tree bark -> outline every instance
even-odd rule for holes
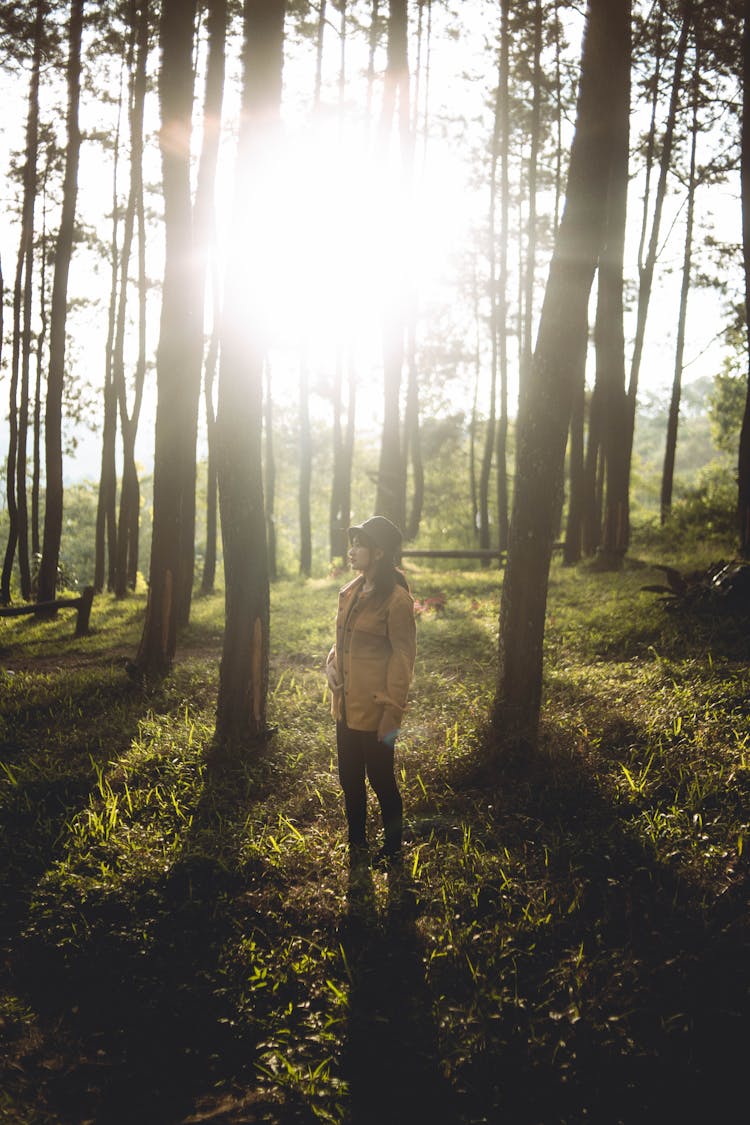
[[[244,0],[244,72],[234,215],[237,230],[245,226],[248,241],[237,239],[225,289],[225,312],[221,348],[218,418],[220,459],[219,480],[226,595],[224,643],[220,671],[216,734],[219,743],[257,749],[268,737],[266,714],[269,643],[269,589],[262,478],[262,386],[264,357],[266,349],[265,326],[259,299],[263,279],[259,274],[259,255],[255,252],[266,220],[257,182],[279,121],[285,6],[283,0]]]
[[[130,166],[130,185],[124,223],[122,251],[120,257],[119,297],[112,365],[112,379],[118,405],[123,448],[123,467],[116,544],[114,591],[118,599],[126,596],[129,588],[133,588],[137,571],[140,492],[135,456],[135,442],[145,379],[146,359],[145,252],[145,220],[143,212],[143,136],[148,48],[149,0],[131,0],[131,15],[137,48],[129,95]],[[136,221],[139,233],[138,244],[139,306],[138,310],[139,342],[135,376],[134,405],[129,411],[124,356],[126,316],[129,286],[128,279]]]
[[[582,550],[582,535],[585,486],[584,432],[585,428],[585,379],[580,381],[575,392],[571,415],[568,456],[569,460],[569,484],[568,507],[563,553],[563,561],[566,566],[572,566],[580,561]]]
[[[391,229],[391,256],[388,292],[383,294],[383,360],[384,414],[376,496],[376,512],[389,518],[401,529],[405,524],[406,484],[406,466],[401,437],[400,396],[404,361],[405,335],[403,264],[397,259],[403,243],[396,230]],[[398,103],[399,131],[402,148],[402,161],[409,142],[409,78],[407,44],[407,0],[390,0],[388,23],[388,54],[380,129],[380,140],[384,155],[387,150],[395,111]],[[389,221],[395,225],[402,217],[394,215]]]
[[[300,552],[299,569],[301,575],[309,577],[312,569],[311,484],[312,470],[312,441],[310,425],[309,396],[309,376],[307,357],[304,353],[300,361],[299,384],[299,484],[298,490],[300,533]]]
[[[575,133],[572,146],[565,207],[557,237],[540,318],[539,330],[527,387],[519,409],[517,475],[507,566],[501,601],[498,684],[493,710],[493,725],[497,738],[507,746],[530,746],[536,742],[541,701],[544,627],[550,562],[561,498],[566,441],[571,411],[587,346],[587,313],[590,291],[602,238],[610,160],[609,137],[615,111],[611,77],[613,60],[627,35],[630,15],[628,0],[589,0]]]
[[[41,602],[55,600],[63,518],[62,412],[62,401],[65,367],[68,278],[73,246],[81,136],[78,119],[81,81],[81,46],[84,0],[71,0],[69,28],[69,51],[67,71],[67,143],[61,218],[57,239],[50,319],[50,356],[45,416],[45,447],[46,491],[42,555],[39,572],[37,600]]]
[[[671,512],[675,462],[676,458],[688,300],[691,281],[692,248],[696,190],[697,186],[696,165],[696,153],[699,124],[698,117],[700,90],[700,54],[696,33],[695,60],[693,79],[693,93],[690,162],[684,251],[672,390],[670,399],[661,490],[661,524],[665,524]]]
[[[28,601],[32,596],[30,566],[27,491],[27,445],[30,398],[30,364],[32,337],[32,312],[34,260],[35,208],[36,203],[39,127],[39,84],[44,24],[45,0],[37,0],[34,30],[34,43],[26,137],[26,159],[23,181],[23,198],[22,251],[24,260],[23,319],[21,346],[21,387],[18,422],[17,485],[18,559],[21,593],[23,598]]]
[[[741,161],[742,227],[743,256],[745,283],[745,308],[750,310],[750,0],[745,0],[744,9],[743,44],[743,71]],[[740,436],[738,464],[738,549],[742,558],[750,558],[750,365],[748,375],[748,389]],[[748,354],[750,360],[750,316],[746,312],[746,323],[749,343]]]
[[[508,414],[508,359],[507,336],[508,296],[508,251],[510,192],[509,174],[510,152],[510,107],[509,74],[510,35],[509,28],[510,0],[501,0],[500,91],[500,135],[499,139],[500,181],[500,241],[498,263],[497,290],[493,308],[493,338],[498,350],[499,382],[499,409],[496,438],[496,478],[498,537],[498,548],[504,551],[508,547],[509,508],[507,460]]]
[[[277,553],[275,517],[276,475],[276,466],[273,423],[274,409],[272,387],[272,377],[270,365],[267,359],[264,365],[265,371],[264,430],[265,442],[265,456],[264,475],[265,489],[264,506],[269,577],[274,582],[278,576]]]
[[[228,13],[226,0],[211,0],[208,6],[208,51],[204,100],[203,138],[197,178],[193,233],[195,309],[195,329],[192,335],[193,360],[185,376],[184,400],[186,433],[181,477],[180,528],[181,581],[177,612],[179,627],[189,622],[195,570],[196,480],[197,471],[196,454],[204,343],[204,308],[208,262],[212,251],[216,169],[218,158],[225,73],[225,48]]]
[[[40,326],[36,339],[35,387],[33,421],[33,457],[31,503],[31,530],[32,552],[36,562],[41,555],[40,518],[41,468],[41,412],[45,346],[47,337],[48,320],[47,307],[47,244],[46,186],[49,173],[49,155],[45,163],[42,187],[42,228],[40,236],[39,318]]]
[[[153,483],[154,492],[153,525],[147,610],[136,663],[143,673],[159,676],[169,671],[176,647],[182,555],[181,550],[182,488],[184,477],[185,448],[192,436],[185,422],[185,374],[195,362],[194,334],[196,318],[196,296],[194,290],[192,211],[190,191],[190,141],[192,118],[193,78],[192,52],[195,15],[195,0],[163,0],[160,25],[161,64],[158,76],[161,113],[160,141],[164,196],[165,260],[159,342],[157,352],[157,402]]]
[[[623,277],[629,162],[631,39],[629,22],[624,31],[620,50],[612,60],[611,80],[615,101],[611,132],[611,158],[604,239],[599,266],[599,284],[595,331],[598,381],[602,389],[602,452],[606,469],[606,486],[599,565],[613,570],[621,566],[629,541],[629,471],[630,445],[629,428],[623,426],[623,418],[629,418],[626,386],[625,361]]]
[[[627,395],[627,413],[626,420],[628,449],[626,470],[628,481],[630,477],[639,376],[645,338],[645,331],[659,243],[661,221],[674,140],[675,127],[681,89],[685,55],[693,15],[692,0],[684,0],[682,7],[682,22],[675,60],[671,89],[669,110],[664,134],[649,243],[645,261],[639,268],[639,282],[636,321],[636,328]],[[626,549],[629,542],[629,526],[625,526],[621,535]]]
[[[102,449],[95,533],[94,593],[101,593],[105,586],[105,575],[108,590],[114,588],[116,556],[116,455],[117,399],[113,379],[113,358],[117,305],[119,265],[119,212],[118,185],[120,138],[120,113],[122,105],[122,88],[121,84],[117,127],[114,144],[112,180],[112,226],[110,242],[111,272],[107,335],[105,343],[105,356],[103,394]]]
[[[490,183],[488,216],[489,244],[490,348],[491,356],[489,406],[488,418],[485,432],[479,482],[479,537],[480,549],[489,549],[491,540],[489,490],[492,462],[497,442],[498,333],[500,327],[497,294],[497,232],[496,228],[497,174],[502,127],[502,103],[503,95],[502,76],[499,72],[496,92],[493,121],[493,131],[490,158]]]

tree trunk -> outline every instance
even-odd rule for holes
[[[114,380],[114,356],[117,321],[119,273],[120,269],[119,238],[120,216],[118,187],[123,89],[122,71],[127,63],[131,73],[131,95],[132,91],[132,73],[136,34],[135,20],[131,9],[131,24],[127,58],[122,63],[118,103],[118,113],[113,152],[112,183],[112,222],[110,242],[111,263],[107,334],[105,345],[102,434],[102,450],[95,535],[94,589],[96,593],[102,592],[106,583],[109,590],[115,587],[117,549],[116,504],[117,482],[116,460],[117,392]]]
[[[39,83],[44,23],[44,0],[37,0],[34,33],[34,47],[26,137],[26,159],[23,181],[23,213],[22,234],[24,266],[23,319],[21,350],[21,387],[18,421],[17,487],[18,558],[21,593],[25,601],[31,598],[31,583],[27,494],[27,445],[30,399],[30,362],[32,338],[32,316],[34,249],[34,218],[37,189],[38,142],[39,126]]]
[[[343,358],[342,347],[337,348],[333,386],[333,411],[332,430],[333,452],[332,483],[329,513],[329,550],[331,562],[339,557],[344,563],[348,544],[347,527],[343,499],[345,486],[344,443],[342,419],[343,367]]]
[[[575,133],[572,146],[565,207],[557,237],[542,308],[537,343],[518,419],[517,477],[507,565],[501,600],[498,685],[492,714],[496,737],[509,745],[533,745],[536,741],[542,689],[543,644],[549,570],[562,488],[566,442],[571,412],[587,344],[587,311],[592,280],[601,245],[610,159],[609,137],[616,111],[611,79],[613,64],[627,37],[630,16],[628,0],[589,0]]]
[[[31,504],[31,529],[32,551],[35,561],[41,556],[40,519],[41,464],[41,409],[45,344],[47,336],[47,231],[46,208],[46,185],[49,173],[49,156],[46,162],[43,180],[42,201],[42,227],[40,239],[39,319],[40,326],[36,341],[36,355],[35,388],[33,422],[33,458]]]
[[[118,598],[125,597],[131,584],[134,556],[137,570],[137,551],[140,493],[135,457],[135,444],[145,373],[146,358],[145,353],[144,261],[143,174],[143,128],[148,48],[148,2],[131,0],[131,15],[134,39],[138,39],[135,66],[132,71],[129,95],[130,165],[130,185],[124,223],[122,251],[120,257],[119,295],[112,365],[112,380],[118,404],[123,447],[123,468],[116,545],[114,591]],[[136,220],[139,224],[139,348],[135,382],[135,403],[129,413],[124,354],[129,271]]]
[[[196,453],[204,342],[204,306],[208,263],[213,247],[216,166],[218,159],[225,73],[225,53],[227,22],[227,0],[211,0],[207,7],[208,53],[205,84],[202,146],[198,170],[194,216],[194,286],[196,305],[195,331],[192,336],[194,355],[190,368],[185,374],[184,400],[186,433],[181,477],[180,524],[181,579],[177,613],[179,626],[185,626],[189,620],[195,569],[196,480],[197,471]]]
[[[745,280],[745,308],[750,310],[750,0],[745,0],[743,36],[743,74],[741,160],[742,222],[743,257]],[[738,466],[738,549],[742,558],[750,558],[750,367],[748,373],[748,390],[740,436]],[[750,315],[746,313],[746,325],[750,344]],[[750,358],[750,346],[747,352]]]
[[[32,68],[29,87],[23,182],[22,217],[13,300],[13,344],[10,382],[8,471],[7,490],[9,521],[9,532],[0,587],[0,599],[6,605],[10,599],[10,586],[14,556],[18,553],[21,594],[26,601],[31,597],[31,582],[29,561],[27,493],[27,441],[29,406],[29,384],[34,244],[34,218],[36,194],[39,108],[39,86],[43,25],[43,4],[37,0]]]
[[[403,279],[403,262],[399,261],[403,241],[392,227],[390,253],[391,257],[388,290],[384,295],[383,318],[384,414],[376,497],[376,512],[389,518],[401,529],[405,524],[406,482],[406,463],[401,438],[400,397],[404,361],[405,329],[404,307],[406,288]],[[407,0],[390,0],[388,23],[388,55],[383,98],[383,109],[380,128],[383,157],[387,150],[397,103],[402,162],[409,144],[409,78],[407,44]],[[393,215],[390,222],[400,221],[401,217]]]
[[[647,254],[643,266],[639,266],[639,282],[636,321],[636,329],[627,395],[626,438],[628,446],[626,472],[629,482],[631,466],[639,376],[645,338],[645,331],[658,249],[662,214],[672,153],[685,56],[692,17],[692,0],[684,0],[681,30],[675,60],[668,115],[662,146],[659,174]],[[625,526],[621,536],[627,549],[629,538],[629,527]]]
[[[265,451],[265,464],[264,468],[265,496],[264,506],[269,577],[274,582],[278,576],[276,534],[275,521],[276,471],[275,449],[274,444],[272,379],[270,365],[266,358],[265,367],[265,393],[264,416]]]
[[[542,78],[541,61],[543,18],[541,0],[535,0],[533,19],[534,38],[533,57],[533,79],[528,176],[529,205],[527,220],[526,255],[524,282],[523,323],[524,327],[523,344],[524,366],[529,366],[531,358],[534,310],[533,303],[536,265],[537,223],[537,188],[539,155],[541,143],[541,106]]]
[[[412,492],[411,501],[404,528],[404,535],[407,540],[415,540],[418,536],[424,500],[424,468],[422,456],[419,410],[419,391],[416,346],[416,309],[412,308],[409,319],[407,358],[407,390],[404,414],[404,434],[406,455],[411,464],[412,474]]]
[[[477,462],[476,449],[477,442],[479,389],[481,377],[481,325],[479,286],[475,257],[473,275],[473,303],[475,336],[474,355],[474,382],[472,404],[469,425],[469,479],[472,533],[474,538],[478,543],[480,530],[478,485],[476,466]]]
[[[216,421],[214,402],[214,389],[218,359],[220,327],[220,310],[218,298],[218,286],[214,285],[214,321],[206,358],[204,378],[204,401],[206,413],[207,441],[208,452],[207,461],[206,538],[206,543],[201,591],[205,595],[214,592],[217,558],[218,514],[218,493]]]
[[[615,99],[614,115],[611,127],[611,156],[604,241],[599,266],[599,285],[595,331],[598,375],[601,367],[601,385],[603,392],[602,449],[606,470],[606,489],[599,565],[616,570],[621,565],[629,542],[629,466],[630,444],[628,427],[623,425],[623,418],[628,418],[628,403],[626,394],[623,287],[623,272],[629,163],[630,83],[631,51],[630,28],[628,24],[618,53],[612,60],[611,80]]]
[[[0,603],[6,605],[10,604],[12,575],[18,540],[17,471],[18,445],[18,388],[20,364],[22,287],[23,271],[23,240],[22,238],[17,258],[13,294],[13,328],[11,366],[9,385],[8,444],[6,490],[8,518],[8,535],[0,584]]]
[[[45,417],[45,444],[46,490],[43,543],[36,599],[41,602],[55,600],[63,515],[62,420],[62,399],[65,365],[68,278],[73,246],[81,136],[78,119],[81,78],[81,46],[84,0],[71,0],[69,31],[69,54],[67,70],[68,107],[67,112],[67,143],[61,219],[56,246],[50,321],[50,356]]]
[[[185,448],[191,441],[190,427],[185,425],[185,374],[195,362],[194,334],[196,317],[190,185],[190,140],[192,117],[193,79],[192,53],[195,11],[195,0],[163,0],[160,25],[161,63],[159,73],[161,116],[160,140],[164,196],[165,260],[159,343],[157,351],[157,402],[153,484],[153,522],[148,599],[145,622],[136,661],[142,672],[159,676],[169,671],[176,646],[182,556],[181,551],[182,488],[184,477]]]
[[[314,91],[314,110],[317,112],[320,108],[321,98],[324,45],[324,36],[326,21],[326,0],[319,0],[317,33],[316,42],[316,67]]]
[[[493,306],[493,341],[497,341],[499,373],[500,396],[496,438],[496,478],[498,537],[498,548],[504,551],[508,545],[509,509],[507,460],[508,410],[508,354],[507,349],[509,212],[510,200],[509,172],[510,150],[509,48],[510,44],[509,22],[510,0],[501,0],[500,91],[500,134],[499,138],[500,176],[500,240],[496,297]]]
[[[700,56],[696,30],[695,64],[693,79],[693,95],[689,178],[684,252],[672,392],[669,409],[661,490],[661,524],[665,524],[671,511],[674,474],[677,444],[688,298],[691,280],[692,246],[696,189],[697,185],[696,166],[696,155],[698,131],[698,112],[700,92]]]
[[[499,72],[495,100],[491,151],[488,218],[489,240],[490,351],[491,355],[489,410],[480,471],[479,490],[479,548],[489,549],[491,540],[490,523],[489,487],[493,455],[497,444],[497,425],[498,333],[501,329],[497,296],[497,172],[502,128],[503,77]],[[503,323],[502,332],[506,331]]]
[[[566,566],[572,566],[580,561],[582,549],[582,533],[585,487],[584,437],[585,421],[585,380],[580,380],[575,392],[572,408],[568,451],[569,465],[569,485],[568,508],[563,553],[563,561]]]
[[[256,251],[266,219],[254,178],[265,163],[267,146],[272,145],[280,111],[284,21],[284,0],[245,0],[244,43],[244,72],[234,211],[237,230],[245,220],[248,241],[235,248],[225,288],[225,311],[221,350],[218,418],[220,459],[219,478],[226,595],[225,629],[217,709],[217,738],[221,743],[256,748],[269,737],[266,718],[269,646],[269,589],[262,478],[262,385],[265,348],[265,320],[257,298],[264,279],[258,275],[259,257]],[[245,286],[236,283],[246,269],[251,274]]]
[[[312,537],[310,500],[312,468],[312,442],[310,424],[309,399],[309,375],[307,363],[307,357],[304,353],[300,362],[299,385],[299,486],[298,491],[300,530],[300,557],[299,566],[300,574],[309,578],[312,568]]]

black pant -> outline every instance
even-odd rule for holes
[[[402,802],[394,774],[394,749],[377,740],[377,732],[352,730],[343,722],[338,722],[336,728],[339,777],[344,794],[350,846],[366,846],[366,775],[379,801],[384,829],[386,851],[396,852],[401,845],[402,829]]]

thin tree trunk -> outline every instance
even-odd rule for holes
[[[321,99],[324,46],[324,37],[326,21],[326,0],[319,0],[317,33],[316,40],[316,67],[314,91],[314,111],[316,112],[320,109]]]
[[[375,59],[378,41],[379,25],[379,0],[372,0],[371,7],[371,15],[368,40],[367,94],[366,95],[366,118],[369,138],[371,125],[373,118],[373,104],[375,77]]]
[[[601,364],[604,410],[602,421],[603,456],[606,468],[606,487],[601,549],[599,553],[599,566],[615,569],[621,566],[629,541],[629,465],[630,447],[627,427],[623,427],[623,419],[628,417],[625,365],[623,278],[629,163],[631,41],[629,23],[620,50],[614,60],[610,80],[614,88],[615,106],[611,128],[611,155],[604,243],[599,265],[599,286],[595,332],[597,355],[597,365]]]
[[[601,421],[603,410],[602,398],[604,391],[600,383],[595,382],[589,405],[588,430],[582,483],[581,534],[581,547],[584,557],[591,557],[601,545],[602,529],[602,509],[599,486],[600,470],[602,463],[602,428]],[[601,370],[597,369],[597,376],[601,378]]]
[[[671,511],[679,419],[688,299],[691,281],[692,246],[697,179],[696,172],[696,157],[698,130],[698,112],[700,92],[700,54],[696,33],[695,64],[693,79],[693,95],[690,164],[684,252],[672,391],[670,400],[661,491],[661,524],[665,524]]]
[[[404,414],[405,447],[411,463],[412,473],[412,490],[411,503],[406,520],[404,532],[406,540],[415,540],[418,534],[423,510],[425,477],[422,455],[419,410],[419,393],[416,336],[416,309],[412,309],[409,316],[407,356],[407,390]]]
[[[534,312],[533,302],[536,267],[537,221],[537,189],[539,154],[541,143],[541,96],[542,74],[541,68],[542,28],[543,18],[541,0],[535,0],[534,21],[533,81],[528,179],[529,204],[527,222],[526,253],[524,284],[524,324],[523,351],[526,366],[530,363],[532,351],[532,339]]]
[[[36,564],[41,555],[40,520],[41,460],[41,411],[44,359],[44,352],[47,335],[47,235],[46,184],[49,172],[49,159],[47,159],[44,172],[42,196],[42,228],[40,237],[39,332],[36,339],[36,356],[35,389],[33,421],[33,459],[31,505],[31,527],[32,553]]]
[[[556,236],[559,225],[560,213],[562,198],[562,160],[563,156],[562,125],[563,115],[561,59],[562,52],[561,41],[562,28],[559,10],[560,6],[558,0],[554,2],[554,19],[555,67],[555,133],[556,137],[555,158],[555,195],[553,227],[553,236]]]
[[[8,444],[6,490],[8,518],[8,535],[0,584],[0,603],[6,605],[10,604],[12,575],[18,540],[17,469],[18,445],[18,390],[20,363],[22,286],[24,257],[23,250],[23,239],[21,239],[17,258],[13,294],[13,329],[10,378],[9,383]]]
[[[272,581],[276,581],[278,574],[275,517],[276,475],[276,464],[274,443],[272,378],[270,365],[266,359],[265,366],[265,387],[264,420],[265,450],[264,482],[265,502],[264,506],[269,576]]]
[[[207,462],[206,542],[201,592],[205,595],[214,592],[217,558],[218,516],[218,488],[216,434],[216,422],[214,402],[214,389],[217,367],[219,343],[219,320],[217,303],[215,307],[214,324],[206,358],[204,380],[204,399],[206,414],[208,457]]]
[[[489,412],[484,441],[479,483],[479,547],[487,550],[490,546],[490,518],[489,487],[493,456],[497,442],[496,419],[498,368],[498,335],[499,323],[497,301],[497,233],[496,228],[497,172],[501,140],[503,87],[499,73],[495,100],[491,154],[489,206],[488,213],[489,244],[490,343],[491,352]]]
[[[220,460],[219,477],[226,596],[225,629],[217,708],[217,739],[222,743],[257,749],[268,737],[266,709],[267,705],[270,609],[262,473],[262,388],[264,356],[266,351],[265,318],[252,297],[261,287],[256,249],[266,217],[253,180],[277,129],[280,109],[284,16],[284,0],[245,0],[244,72],[234,211],[238,230],[245,218],[249,243],[236,246],[225,289],[225,329],[222,335],[218,416]],[[242,289],[233,280],[249,269],[251,277]]]
[[[98,594],[104,589],[106,572],[107,589],[113,590],[115,584],[117,549],[116,501],[117,483],[116,460],[117,398],[113,369],[118,300],[119,260],[119,200],[118,187],[123,88],[122,70],[126,64],[132,73],[136,33],[135,21],[131,12],[131,34],[128,46],[127,60],[123,60],[120,77],[117,123],[114,141],[112,176],[112,222],[110,242],[111,266],[107,335],[105,345],[103,400],[102,449],[95,535],[94,589]]]
[[[401,440],[400,397],[404,360],[405,337],[403,263],[398,260],[402,247],[401,240],[394,237],[391,244],[390,272],[383,307],[383,370],[384,402],[383,425],[376,494],[376,512],[389,518],[402,529],[405,523],[406,483],[406,462]],[[380,126],[380,140],[384,156],[387,150],[397,104],[402,163],[409,143],[409,77],[407,43],[407,0],[390,0],[388,23],[388,55],[383,98],[383,109]]]
[[[510,0],[501,0],[500,88],[500,239],[496,298],[493,309],[493,341],[497,341],[499,371],[500,397],[496,439],[496,477],[498,536],[498,548],[505,551],[508,545],[509,507],[507,462],[508,408],[508,354],[507,350],[508,278],[508,252],[510,195],[509,172],[510,146],[509,52],[510,42],[509,24]]]
[[[636,319],[636,330],[630,370],[626,423],[626,439],[628,444],[626,473],[629,481],[631,465],[639,376],[645,338],[645,331],[658,249],[662,214],[673,147],[675,127],[679,102],[686,49],[693,16],[692,0],[685,0],[683,6],[682,25],[675,60],[668,116],[664,135],[649,244],[644,264],[639,270],[639,282]],[[629,526],[622,530],[626,550],[629,540]]]
[[[609,134],[616,112],[611,80],[612,67],[626,35],[630,17],[628,0],[588,0],[588,23],[584,40],[576,128],[572,146],[565,205],[548,278],[528,386],[519,410],[517,474],[507,565],[501,603],[498,683],[492,718],[498,740],[509,746],[527,746],[536,742],[542,690],[542,653],[550,561],[559,512],[569,420],[588,339],[587,312],[592,281],[601,245],[610,159]]]
[[[306,353],[302,355],[300,364],[299,381],[299,483],[298,490],[300,533],[300,555],[299,570],[302,575],[309,577],[312,569],[312,537],[310,496],[311,492],[312,460],[312,442],[310,424],[309,399],[309,376]]]
[[[27,444],[30,398],[30,363],[32,336],[32,319],[35,213],[37,182],[39,119],[39,85],[44,19],[44,0],[37,0],[34,34],[34,48],[29,96],[29,105],[26,136],[26,159],[23,181],[23,216],[22,233],[24,266],[23,321],[21,347],[21,386],[18,422],[17,489],[18,558],[21,594],[25,601],[31,598],[31,584],[27,492]]]
[[[571,417],[568,453],[569,463],[569,491],[565,538],[563,548],[563,561],[566,566],[574,565],[580,561],[582,545],[582,522],[584,499],[584,439],[585,417],[585,378],[579,381],[574,396]]]
[[[145,356],[140,348],[136,376],[136,404],[131,418],[128,408],[125,368],[125,331],[129,288],[128,279],[139,200],[142,196],[143,123],[146,86],[146,67],[148,48],[148,4],[144,1],[131,0],[131,16],[134,44],[137,38],[138,46],[135,64],[132,68],[129,95],[130,167],[130,185],[123,227],[118,303],[112,361],[112,381],[118,405],[123,446],[123,468],[120,495],[120,506],[116,542],[114,592],[119,599],[127,595],[130,573],[129,563],[133,554],[132,540],[134,517],[136,524],[139,505],[139,486],[134,454],[137,420],[145,373]],[[145,327],[142,307],[139,316],[140,337],[142,341]]]
[[[153,484],[153,522],[148,601],[145,620],[136,663],[143,673],[159,676],[169,671],[176,647],[182,556],[180,530],[185,448],[192,437],[184,420],[185,374],[195,362],[194,329],[196,317],[193,262],[192,209],[190,190],[190,137],[192,118],[193,82],[192,52],[195,17],[195,0],[163,0],[160,25],[161,60],[159,74],[161,117],[160,140],[164,195],[165,261],[159,343],[157,353],[157,402]]]
[[[63,518],[62,406],[65,364],[68,278],[73,246],[81,136],[78,119],[81,78],[81,46],[84,0],[71,0],[69,34],[69,54],[67,72],[68,105],[67,112],[67,142],[61,218],[56,247],[50,323],[50,356],[45,417],[45,446],[46,492],[43,542],[37,593],[39,602],[55,600]]]
[[[189,622],[195,571],[196,492],[197,464],[196,460],[204,342],[204,309],[206,278],[206,265],[211,248],[216,168],[218,159],[225,66],[225,49],[227,18],[227,0],[212,0],[208,9],[209,46],[206,73],[203,143],[198,171],[193,231],[195,314],[192,336],[193,360],[184,375],[184,416],[185,438],[181,468],[180,493],[180,577],[177,610],[178,628]]]
[[[743,82],[742,105],[741,163],[742,227],[743,259],[745,280],[745,307],[750,310],[750,0],[745,0],[743,34]],[[750,349],[749,345],[748,388],[740,436],[738,463],[738,551],[743,558],[750,558]],[[746,316],[748,339],[750,345],[750,316]]]

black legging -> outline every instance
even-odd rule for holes
[[[336,724],[339,777],[344,794],[350,846],[366,846],[366,775],[379,801],[385,834],[385,847],[388,852],[396,852],[401,845],[402,829],[402,802],[394,774],[394,749],[378,740],[376,731],[351,730],[343,721]]]

